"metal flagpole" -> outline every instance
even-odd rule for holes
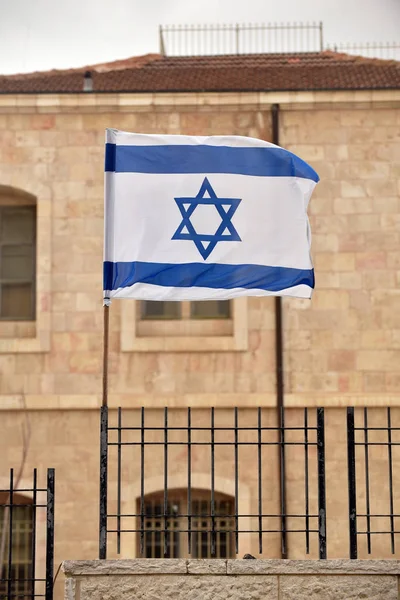
[[[103,350],[103,373],[102,402],[100,418],[100,492],[99,515],[99,559],[106,559],[107,551],[107,486],[108,464],[108,373],[109,327],[109,315],[110,299],[104,299],[104,327]]]
[[[108,360],[109,338],[109,316],[110,300],[105,298],[104,308],[103,331],[104,331],[103,342],[103,376],[102,399],[102,407],[108,407]]]
[[[281,522],[281,558],[286,559],[288,554],[287,547],[286,518],[286,480],[285,457],[285,432],[284,428],[285,424],[284,417],[284,376],[283,353],[282,303],[282,298],[276,295],[275,300],[275,344],[276,366],[277,415],[280,439],[279,465],[280,483],[280,500]],[[279,146],[279,104],[272,104],[272,142]]]

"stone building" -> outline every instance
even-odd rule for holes
[[[149,55],[89,68],[0,77],[0,247],[1,251],[0,306],[0,488],[7,485],[8,468],[20,464],[22,448],[21,423],[28,413],[31,432],[29,449],[20,487],[30,480],[32,469],[57,468],[56,561],[98,557],[99,408],[101,404],[103,315],[102,300],[103,192],[104,131],[107,126],[135,132],[201,135],[235,134],[272,140],[271,105],[279,104],[279,144],[307,160],[322,177],[308,209],[313,234],[312,249],[316,275],[316,289],[312,301],[283,298],[284,398],[290,424],[302,420],[304,407],[326,407],[328,556],[348,556],[346,406],[376,408],[376,420],[383,419],[377,407],[392,407],[395,420],[400,402],[400,63],[323,52],[318,54],[197,57],[170,57]],[[113,302],[110,312],[109,407],[123,407],[127,422],[140,419],[139,407],[147,407],[149,423],[162,423],[164,407],[169,407],[171,422],[184,423],[188,406],[196,423],[209,423],[210,407],[215,407],[216,423],[232,423],[233,407],[238,407],[241,422],[255,423],[257,407],[262,407],[264,422],[276,425],[275,298],[262,297],[222,303],[154,306],[128,301]],[[371,475],[371,492],[377,511],[387,512],[387,448],[377,448]],[[299,497],[303,494],[303,455],[287,452],[288,512],[301,510]],[[266,461],[263,486],[265,514],[278,510],[277,453]],[[230,502],[235,491],[231,455],[222,454],[215,481],[220,500]],[[164,480],[163,464],[156,453],[148,457],[145,487],[149,502],[156,502]],[[209,458],[199,450],[193,461],[193,485],[200,503],[209,488]],[[186,455],[171,453],[169,484],[184,505]],[[137,457],[123,467],[129,484],[123,490],[123,500],[133,513],[140,492]],[[255,481],[247,468],[239,469],[242,509],[255,511]],[[297,534],[288,534],[288,557],[304,557],[304,539]],[[373,556],[391,556],[387,535],[377,536]],[[265,556],[280,557],[279,535],[270,536]],[[122,542],[122,556],[137,556],[137,543],[133,537]],[[400,485],[399,457],[394,446],[394,485]],[[248,538],[242,549],[257,555],[257,543]],[[316,539],[311,544],[311,557],[317,557]],[[366,556],[366,547],[360,544],[360,555]]]

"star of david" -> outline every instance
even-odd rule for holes
[[[182,216],[182,221],[171,239],[174,240],[188,240],[193,241],[197,249],[205,261],[214,249],[218,242],[235,241],[242,241],[231,220],[242,199],[232,198],[218,198],[215,192],[207,178],[205,178],[196,197],[192,198],[188,197],[174,198]],[[205,234],[201,234],[197,233],[190,219],[196,209],[200,205],[214,205],[221,218],[221,222],[215,233]],[[204,197],[207,192],[209,197]]]

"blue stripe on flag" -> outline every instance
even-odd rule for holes
[[[242,288],[275,292],[302,284],[314,288],[314,269],[301,269],[255,265],[238,265],[193,263],[179,264],[139,262],[120,262],[114,263],[107,260],[104,264],[104,289],[109,291],[132,286],[136,283],[144,283],[168,287],[201,287],[217,289],[225,289]]]
[[[319,177],[312,167],[295,155],[281,148],[275,147],[243,147],[196,145],[177,145],[143,146],[118,145],[107,143],[105,155],[105,171],[143,173],[173,174],[194,173],[224,173],[254,176],[287,177],[296,177],[308,179],[318,182]]]

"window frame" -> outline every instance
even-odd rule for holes
[[[140,321],[162,321],[169,320],[177,322],[187,320],[199,320],[203,321],[212,320],[227,320],[231,319],[232,311],[232,307],[231,300],[215,300],[215,302],[224,302],[228,303],[229,313],[227,316],[218,315],[206,316],[194,316],[194,308],[196,304],[205,303],[210,301],[197,301],[183,300],[185,301],[172,302],[181,308],[179,309],[177,317],[168,319],[168,316],[161,315],[160,317],[152,317],[152,315],[148,316],[144,310],[146,301],[140,301],[140,315],[139,317]],[[163,300],[159,303],[162,304]]]
[[[125,301],[121,303],[121,352],[201,352],[244,351],[248,349],[248,309],[247,296],[231,299],[231,319],[212,319],[166,320],[162,319],[154,320],[140,319],[140,301]]]
[[[36,313],[33,319],[29,321],[15,320],[0,320],[0,353],[38,353],[49,352],[51,347],[50,333],[51,327],[51,290],[52,238],[51,234],[52,228],[52,202],[49,195],[44,194],[42,184],[30,182],[30,191],[0,184],[0,206],[23,206],[27,205],[36,207],[36,227],[35,272],[36,276],[35,289],[35,307]]]
[[[36,317],[36,281],[37,277],[36,270],[36,256],[37,234],[37,209],[36,204],[8,204],[0,204],[0,322],[8,321],[28,322],[35,321]],[[7,210],[24,211],[28,210],[33,213],[33,222],[34,224],[32,240],[29,244],[22,244],[21,242],[13,243],[9,241],[3,242],[1,235],[1,230],[3,215]],[[29,280],[24,278],[11,280],[2,277],[1,272],[2,251],[4,246],[9,246],[18,247],[22,245],[31,246],[32,276]],[[29,316],[2,316],[2,304],[3,286],[12,284],[19,285],[31,284],[30,312]]]

